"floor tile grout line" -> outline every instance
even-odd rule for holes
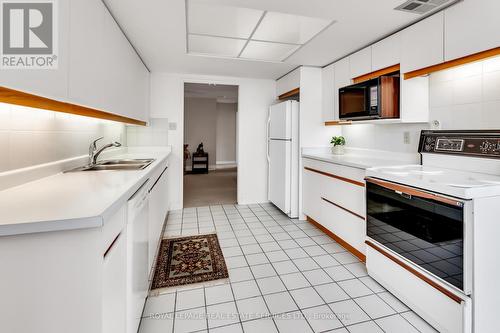
[[[285,274],[279,274],[274,266],[275,263],[280,262],[289,261],[292,265],[296,267],[302,275],[311,286],[293,289],[291,290],[298,290],[307,288],[311,288],[315,289],[316,286],[312,285],[307,277],[304,276],[303,272],[311,270],[303,270],[298,267],[294,260],[307,258],[314,261],[319,267],[312,270],[317,270],[319,269],[329,276],[329,275],[325,270],[325,268],[333,267],[342,266],[348,270],[354,277],[350,279],[336,281],[332,279],[332,282],[323,283],[318,285],[324,285],[334,283],[345,281],[354,279],[358,280],[369,289],[372,293],[368,295],[353,297],[346,293],[349,298],[354,301],[356,305],[360,307],[362,311],[366,313],[366,311],[355,302],[356,299],[372,295],[375,295],[391,308],[395,313],[375,319],[372,319],[367,313],[367,315],[370,320],[365,321],[350,325],[344,326],[347,330],[349,326],[350,326],[366,322],[373,321],[379,326],[375,321],[376,320],[387,317],[396,316],[402,317],[402,318],[418,331],[418,329],[408,320],[401,314],[412,312],[410,309],[400,312],[395,309],[386,301],[378,294],[385,292],[389,292],[382,287],[383,291],[376,292],[369,287],[361,278],[365,277],[369,277],[369,275],[359,276],[355,275],[345,266],[358,263],[360,262],[348,263],[344,264],[339,261],[339,265],[329,266],[323,266],[318,263],[314,258],[322,255],[328,255],[332,257],[329,251],[325,249],[321,246],[329,243],[320,244],[315,238],[317,238],[326,235],[315,235],[311,236],[306,233],[306,237],[299,237],[302,238],[308,238],[312,241],[318,246],[326,252],[326,254],[321,254],[313,256],[306,251],[303,251],[308,255],[303,258],[297,258],[293,259],[285,250],[291,250],[289,249],[299,248],[303,250],[304,247],[300,245],[300,243],[298,247],[289,248],[285,248],[280,242],[285,242],[286,240],[275,238],[271,232],[269,232],[269,228],[268,224],[261,222],[272,221],[282,228],[285,233],[289,236],[291,240],[295,241],[295,238],[288,233],[298,230],[293,230],[289,231],[283,227],[287,219],[281,220],[274,218],[280,215],[272,213],[277,211],[275,210],[268,211],[265,206],[264,208],[261,204],[256,205],[271,218],[271,220],[261,221],[257,215],[253,212],[252,208],[246,205],[242,209],[246,211],[249,210],[254,214],[243,217],[240,209],[238,209],[242,207],[235,207],[233,204],[229,215],[239,215],[239,219],[238,219],[236,224],[240,224],[245,225],[245,228],[235,230],[233,226],[233,222],[228,215],[228,210],[224,207],[221,206],[225,216],[226,220],[224,221],[224,225],[229,226],[235,236],[231,238],[236,240],[242,253],[241,255],[245,261],[247,265],[246,266],[249,270],[252,275],[253,280],[249,280],[239,281],[237,282],[252,281],[256,282],[257,280],[251,269],[253,267],[262,265],[267,264],[271,266],[284,286],[286,291],[291,295],[290,291],[281,278],[281,275],[293,274],[298,272],[292,272]],[[274,240],[268,242],[275,242],[281,250],[278,250],[284,252],[288,260],[279,261],[271,262],[264,251],[261,245],[263,243],[268,243],[266,242],[261,242],[254,237],[259,235],[253,234],[250,222],[257,223],[257,222],[262,226],[261,228],[266,230],[267,232]],[[240,244],[236,231],[246,231],[250,231],[250,235],[255,239],[256,243],[244,244],[247,245],[258,245],[263,254],[269,262],[255,265],[250,265],[246,256],[255,254],[253,253],[244,254],[246,253],[242,251],[242,244]],[[259,297],[263,298],[269,311],[269,309],[261,290],[259,285],[257,283],[257,286],[260,292],[260,295],[251,297],[243,298],[241,300]],[[236,305],[236,299],[232,285],[232,282],[229,282],[235,303]],[[216,229],[215,219],[209,206],[212,217],[212,223],[215,229]],[[174,312],[178,312],[175,309],[176,305],[177,297],[177,290],[175,291]],[[196,213],[196,217],[199,229],[199,220],[198,211],[199,210],[195,209]],[[184,229],[184,211],[182,211],[182,229]],[[247,221],[246,218],[257,218],[259,221]],[[335,302],[326,303],[322,296],[319,295],[323,302],[327,305],[335,303]],[[303,232],[305,231],[296,225],[298,224],[294,221],[290,221]],[[206,299],[206,294],[204,292],[205,306],[205,310],[207,310]],[[302,310],[298,305],[292,295],[292,298],[299,309]],[[206,287],[202,287],[198,288],[186,289],[191,290],[197,289],[204,288],[204,291]],[[222,327],[236,324],[238,323],[232,323],[227,325],[221,326],[217,327]],[[339,286],[345,293],[345,290],[339,285]],[[241,318],[239,322],[241,326],[242,324]],[[306,247],[315,246],[313,245],[308,245]],[[323,306],[321,305],[317,305],[312,307]],[[175,324],[175,315],[174,320],[173,327]],[[313,307],[303,308],[304,309],[308,309]],[[315,230],[315,228],[311,228],[310,230]],[[291,313],[298,310],[292,310]],[[268,295],[276,294],[277,293],[272,293]],[[219,304],[226,302],[216,303]],[[304,222],[299,224],[305,224]],[[341,253],[340,251],[335,253]],[[258,320],[257,318],[252,320]],[[254,253],[256,254],[260,254],[260,253]],[[301,310],[302,316],[303,314]],[[271,313],[271,317],[273,316]],[[275,325],[277,327],[276,322]]]
[[[265,298],[261,288],[257,282],[257,279],[256,279],[254,274],[249,265],[246,256],[244,256],[245,261],[246,261],[249,268],[251,275],[252,273],[253,280],[257,286],[257,289],[258,287],[260,293],[260,297],[262,297],[262,299],[268,311],[272,321],[278,333],[279,331],[279,329],[274,319],[268,304]],[[260,318],[260,319],[264,319],[269,317],[265,317],[264,318]],[[242,327],[242,328],[244,332],[243,324]],[[239,241],[237,239],[237,241],[239,245]]]

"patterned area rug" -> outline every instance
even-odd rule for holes
[[[228,272],[220,246],[216,234],[209,234],[162,240],[156,266],[152,289],[157,289],[215,280],[228,278]]]

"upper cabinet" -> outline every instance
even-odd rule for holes
[[[287,93],[295,89],[300,88],[300,68],[298,68],[280,78],[276,83],[276,95],[279,96],[283,94]]]
[[[322,103],[323,117],[323,121],[328,121],[336,119],[335,110],[334,85],[335,87],[335,68],[334,64],[332,64],[322,69]]]
[[[476,0],[472,1],[463,1],[446,9],[444,14],[445,32],[444,45],[446,61],[451,60],[500,46],[500,20],[499,16],[500,10],[500,1],[496,0]]]
[[[439,12],[409,27],[401,32],[401,72],[404,73],[423,68],[443,62],[444,58],[444,53],[443,48],[444,42],[443,38],[444,32],[444,12]]]
[[[103,37],[105,33],[105,14],[106,10],[101,0],[72,0],[71,4],[70,25],[71,36],[69,65],[70,63],[70,68],[68,90],[68,99],[74,103],[85,106],[102,110],[110,110],[112,104],[108,94],[108,90],[106,78],[103,74],[107,73],[107,67],[106,54],[109,48],[106,45]]]
[[[334,120],[339,120],[339,112],[338,108],[339,104],[339,89],[349,85],[352,83],[350,71],[350,58],[344,58],[334,64],[334,112]]]
[[[70,25],[70,1],[59,1],[55,2],[58,7],[57,13],[58,15],[58,27],[57,31],[58,45],[56,53],[58,60],[58,65],[56,69],[0,69],[0,86],[17,90],[33,94],[52,99],[65,101],[67,97],[68,83],[68,68],[70,33],[69,25]]]
[[[371,61],[372,67],[372,71],[375,71],[399,64],[400,64],[401,60],[401,33],[396,33],[372,45],[371,49],[372,51],[372,56]]]
[[[350,78],[355,78],[362,75],[372,72],[372,50],[371,46],[363,49],[353,54],[349,58],[350,74]]]
[[[25,92],[59,101],[74,104],[141,121],[147,121],[149,114],[149,73],[101,0],[70,0],[72,1],[57,1],[59,19],[58,34],[58,68],[30,70],[20,69],[2,70],[0,77],[0,86]]]

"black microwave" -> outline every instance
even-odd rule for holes
[[[387,119],[395,118],[399,118],[399,76],[394,76],[387,75],[345,87],[339,89],[339,118],[345,120]]]

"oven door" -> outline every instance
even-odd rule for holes
[[[367,236],[406,259],[406,260],[466,294],[470,294],[469,285],[471,280],[463,273],[469,271],[471,256],[467,254],[470,248],[465,237],[467,227],[468,205],[465,201],[428,192],[422,190],[372,178],[367,178]]]

